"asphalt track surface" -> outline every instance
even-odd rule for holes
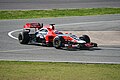
[[[27,10],[32,9],[36,9],[34,10],[39,9],[55,9],[60,8],[58,9],[71,8],[91,8],[106,7],[120,7],[120,0],[0,0],[0,9],[2,10],[6,10],[4,9],[9,10],[14,10],[19,9],[17,10],[21,9],[19,10],[24,9],[29,9]]]
[[[58,62],[69,62],[88,63],[107,63],[120,64],[120,43],[111,45],[112,44],[106,45],[102,44],[102,46],[99,42],[99,46],[98,48],[94,48],[90,50],[74,50],[70,51],[66,49],[56,49],[53,47],[47,47],[35,45],[23,45],[19,44],[18,40],[14,39],[17,38],[19,32],[23,25],[28,22],[40,22],[45,24],[54,23],[56,24],[56,28],[59,30],[64,31],[71,31],[71,30],[75,32],[88,31],[88,32],[91,31],[113,31],[118,33],[114,36],[118,36],[119,40],[120,39],[119,33],[120,29],[120,15],[104,15],[102,16],[89,16],[73,17],[55,18],[51,18],[33,19],[28,19],[10,20],[0,20],[0,60],[6,60],[25,61],[33,61]],[[15,37],[15,38],[8,36],[9,31],[10,32],[12,31],[11,35]],[[110,36],[109,34],[105,39],[107,40]],[[112,39],[115,41],[116,41],[116,39]],[[98,37],[102,37],[102,35]],[[113,36],[115,35],[111,35]],[[93,37],[92,35],[91,37]],[[18,31],[15,31],[16,30]]]

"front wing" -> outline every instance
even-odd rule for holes
[[[71,48],[84,49],[88,49],[93,47],[97,47],[97,43],[69,43],[64,45],[66,46],[64,47]]]

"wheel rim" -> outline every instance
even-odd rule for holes
[[[58,40],[55,41],[55,46],[58,47],[60,43],[60,41]]]
[[[53,46],[56,48],[61,48],[61,41],[59,39],[55,39],[53,43]]]

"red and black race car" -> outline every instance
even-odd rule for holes
[[[39,24],[41,23],[26,23],[26,25],[24,25],[23,31],[19,33],[19,34],[18,38],[20,43],[23,44],[27,44],[31,43],[35,42],[33,43],[38,43],[42,45],[50,46],[54,46],[56,49],[60,49],[65,47],[70,48],[86,49],[88,49],[92,47],[97,47],[97,44],[96,43],[92,43],[90,40],[89,36],[85,35],[80,36],[82,37],[76,37],[78,36],[71,34],[73,33],[67,33],[63,34],[63,33],[56,30],[54,26],[56,24],[51,24],[44,26],[43,27],[43,23]]]

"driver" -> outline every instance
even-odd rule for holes
[[[54,30],[55,34],[62,34],[64,33],[57,31],[59,30]]]

